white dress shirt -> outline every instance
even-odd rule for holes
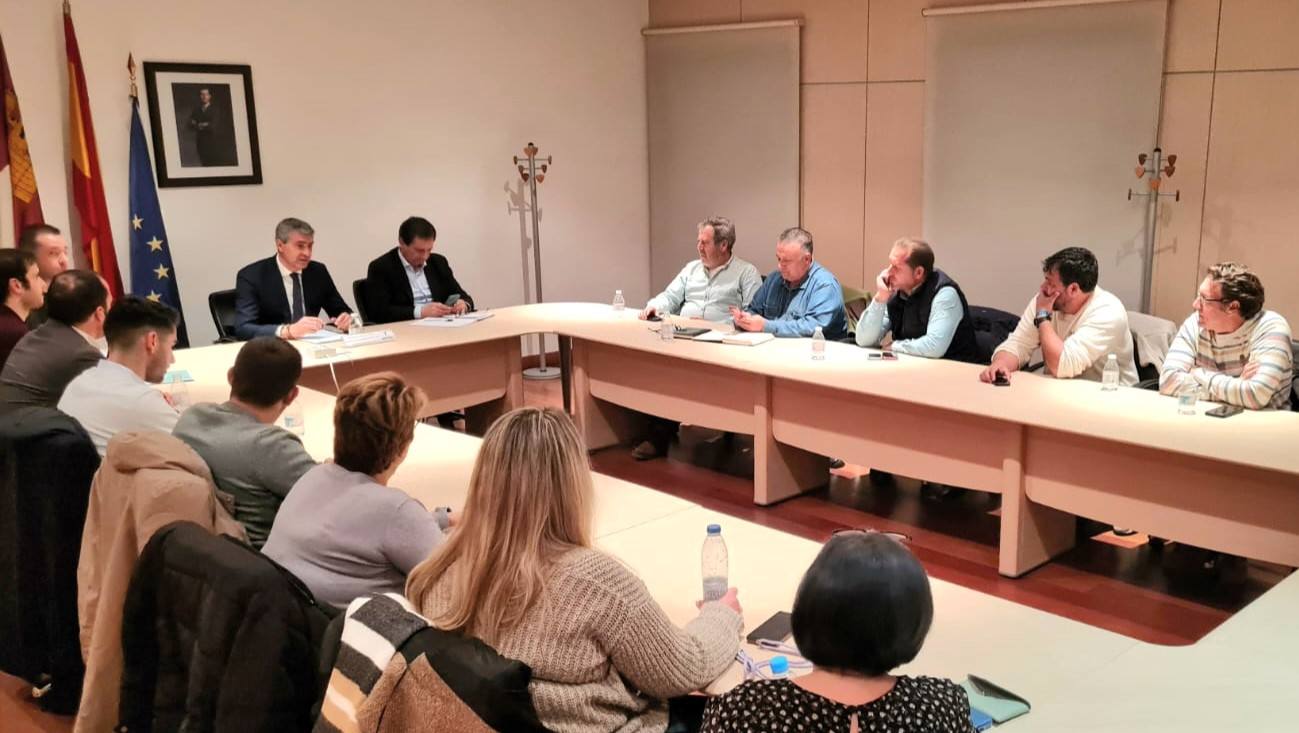
[[[414,303],[413,318],[420,319],[423,307],[433,302],[431,291],[423,267],[415,267],[409,263],[399,249],[398,254],[410,284]]]
[[[166,400],[160,392],[126,367],[105,358],[98,365],[83,372],[69,383],[57,405],[58,409],[77,420],[87,432],[100,456],[104,457],[109,440],[119,432],[150,430],[157,430],[170,434],[179,418],[179,414]]]

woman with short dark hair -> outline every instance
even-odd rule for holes
[[[971,732],[969,701],[963,689],[944,678],[893,676],[890,671],[916,658],[932,622],[933,604],[929,581],[922,566],[900,541],[881,533],[854,531],[836,534],[827,542],[803,578],[797,591],[791,621],[795,642],[802,655],[813,664],[813,671],[796,679],[752,680],[707,703],[702,733],[728,733],[732,731],[888,731],[892,733]]]

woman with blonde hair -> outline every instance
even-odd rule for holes
[[[399,489],[388,487],[388,482],[405,459],[414,437],[415,424],[427,399],[421,389],[407,385],[397,373],[385,372],[362,377],[345,384],[338,393],[334,415],[334,461],[311,468],[294,484],[277,513],[263,552],[304,582],[318,600],[341,609],[358,597],[373,593],[401,592],[408,573],[442,542],[448,519],[445,509],[431,514],[420,502]]]
[[[482,639],[504,656],[524,662],[533,669],[530,690],[541,722],[552,730],[578,733],[622,731],[662,732],[691,706],[664,702],[706,686],[730,665],[738,648],[743,618],[734,587],[721,600],[700,604],[700,614],[682,629],[675,626],[649,593],[643,582],[617,559],[592,547],[593,485],[585,448],[569,416],[551,408],[522,408],[503,416],[488,430],[473,469],[466,504],[450,540],[410,574],[405,594],[435,626]]]

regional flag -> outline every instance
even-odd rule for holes
[[[71,177],[74,203],[79,217],[81,242],[84,254],[92,269],[105,279],[114,298],[120,297],[123,292],[122,281],[117,262],[104,192],[85,78],[69,5],[64,3],[64,26],[67,58],[68,62]]]
[[[0,122],[0,135],[5,139],[0,145],[0,170],[9,167],[14,223],[14,239],[15,247],[22,231],[30,226],[44,222],[34,171],[27,143],[15,87],[9,69],[2,39],[0,39],[0,86],[4,99],[4,114]]]
[[[132,114],[130,138],[129,198],[131,217],[129,225],[130,248],[131,289],[133,294],[166,304],[181,314],[177,332],[177,345],[183,348],[189,345],[179,294],[178,284],[160,208],[151,161],[139,112],[138,98],[132,97]]]

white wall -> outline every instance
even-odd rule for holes
[[[644,0],[553,0],[548,2],[447,0],[313,1],[226,0],[218,4],[156,0],[77,0],[73,9],[86,72],[118,255],[124,273],[129,272],[126,231],[129,104],[125,66],[128,52],[143,60],[251,64],[264,178],[264,185],[159,190],[193,344],[208,343],[216,336],[205,304],[208,291],[231,287],[241,265],[273,253],[273,225],[285,215],[303,217],[316,228],[316,258],[327,264],[349,303],[351,280],[364,276],[367,262],[394,244],[400,219],[415,213],[431,219],[439,230],[438,250],[449,257],[458,277],[482,308],[523,303],[532,268],[522,217],[508,206],[520,183],[510,159],[531,139],[556,160],[540,191],[545,300],[606,300],[620,287],[633,305],[648,297],[648,212],[644,56],[640,30],[648,21]],[[47,221],[64,228],[70,220],[66,146],[67,88],[60,2],[0,0],[0,26],[21,104]]]

